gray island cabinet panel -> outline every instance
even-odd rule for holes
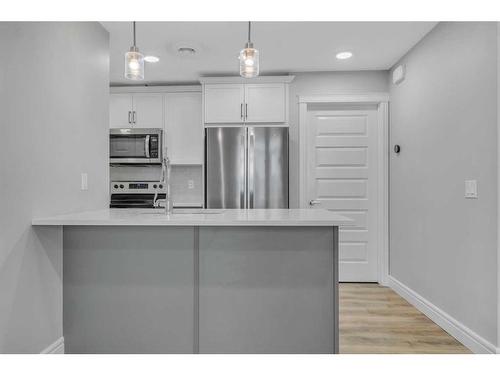
[[[166,215],[160,211],[144,209],[103,209],[34,219],[33,226],[63,226],[63,327],[65,353],[338,353],[338,225],[348,225],[352,220],[326,210],[292,209],[211,210],[189,213],[178,212]]]
[[[337,251],[336,244],[337,228],[326,227],[200,227],[199,239],[199,353],[338,353],[337,300]]]
[[[63,320],[66,353],[192,353],[194,345],[194,227],[128,227],[72,226],[64,228],[64,303]]]

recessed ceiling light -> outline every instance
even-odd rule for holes
[[[146,62],[151,63],[155,63],[160,61],[159,57],[150,55],[149,56],[145,56],[144,59]]]
[[[336,54],[336,58],[342,60],[351,58],[353,56],[352,52],[348,51],[343,51],[345,52],[340,52]]]

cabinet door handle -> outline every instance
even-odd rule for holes
[[[128,111],[128,122],[130,125],[131,121],[131,111]]]
[[[135,124],[136,122],[136,111],[133,111],[132,118],[133,123]]]
[[[248,119],[248,103],[245,103],[245,119]]]
[[[311,200],[309,203],[310,207],[311,206],[317,205],[321,203],[319,200]]]
[[[240,117],[243,121],[243,103],[241,103],[240,106]]]

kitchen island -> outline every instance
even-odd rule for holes
[[[106,209],[35,219],[31,222],[41,230],[46,226],[60,227],[63,234],[63,326],[66,353],[338,353],[338,227],[349,224],[350,220],[327,210],[281,209],[175,211],[167,216],[160,210]]]

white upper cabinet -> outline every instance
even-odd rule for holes
[[[133,97],[134,106],[133,121],[133,126],[139,128],[163,128],[163,94],[149,93],[147,94],[134,94]]]
[[[204,136],[202,98],[201,86],[171,86],[165,87],[157,86],[155,87],[111,87],[110,102],[110,128],[158,128],[163,129],[164,139],[164,147],[167,147],[167,153],[172,165],[204,165]],[[236,103],[241,103],[239,97]],[[238,119],[240,109],[238,104]],[[243,90],[240,97],[244,96]]]
[[[128,93],[114,93],[110,95],[110,106],[109,110],[110,120],[110,128],[163,128],[163,95],[156,93],[140,93],[136,94]]]
[[[111,94],[110,97],[109,118],[110,124],[110,128],[128,128],[132,126],[132,118],[133,104],[132,95],[128,94]]]
[[[205,116],[205,123],[237,123],[244,122],[244,85],[238,84],[208,84],[204,86]]]
[[[286,115],[286,89],[285,84],[281,83],[275,84],[249,84],[245,85],[245,121],[249,122],[280,123],[287,122]]]
[[[288,124],[288,91],[289,83],[293,80],[294,76],[285,76],[273,77],[267,76],[250,79],[246,79],[238,77],[205,77],[199,80],[203,83],[204,107],[204,123],[208,125],[219,124],[243,124],[247,123]]]
[[[167,148],[167,153],[172,164],[198,164],[202,165],[204,163],[203,142],[202,105],[202,96],[200,92],[184,92],[182,93],[169,93],[165,94],[165,113],[166,117],[165,126],[165,140]]]

